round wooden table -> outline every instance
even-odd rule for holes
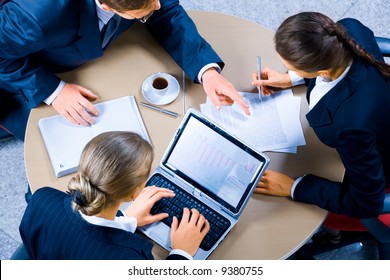
[[[105,53],[104,57],[73,71],[58,75],[66,81],[79,84],[90,89],[100,97],[96,103],[127,95],[134,95],[138,103],[144,101],[141,91],[141,85],[144,79],[153,73],[164,72],[171,74],[179,81],[181,89],[179,96],[173,103],[161,107],[179,113],[179,118],[174,118],[139,105],[140,111],[155,150],[154,169],[158,164],[181,120],[185,109],[191,106],[199,109],[199,104],[204,103],[206,96],[201,85],[194,84],[184,76],[182,71],[150,35],[140,23],[125,32],[113,46]],[[295,202],[290,199],[253,194],[240,220],[227,237],[211,255],[209,259],[284,259],[293,253],[310,238],[325,218],[327,212],[315,206]],[[216,13],[201,11],[188,12],[195,22],[200,33],[213,47],[226,63],[223,73],[234,85],[238,91],[254,91],[251,81],[251,73],[257,70],[257,56],[261,55],[263,64],[281,70],[285,70],[274,51],[273,36],[274,32],[257,24],[237,17]],[[298,148],[297,154],[266,152],[271,159],[269,169],[280,171],[294,177],[309,173],[313,173],[334,180],[341,180],[343,173],[343,167],[336,152],[320,143],[307,123],[305,116],[308,109],[304,96],[305,88],[301,87],[294,89],[294,95],[302,96],[301,119],[307,145]],[[71,175],[60,178],[55,177],[41,136],[37,124],[40,118],[56,114],[55,110],[49,106],[41,106],[31,111],[25,139],[25,163],[28,180],[32,191],[44,186],[49,186],[65,191]],[[154,256],[158,259],[164,258],[168,252],[156,245],[153,250]]]

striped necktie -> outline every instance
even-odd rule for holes
[[[121,17],[115,14],[108,22],[103,28],[100,33],[101,33],[102,45],[103,49],[109,43],[112,37],[115,33],[119,25],[120,18]]]

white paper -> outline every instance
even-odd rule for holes
[[[86,144],[95,136],[107,131],[131,131],[137,133],[150,143],[149,137],[147,133],[134,98],[132,95],[104,102],[95,105],[101,116],[95,118],[96,124],[86,127],[74,125],[68,121],[61,115],[57,115],[41,119],[38,124],[47,150],[55,173],[56,177],[60,177],[77,171],[81,154]]]
[[[290,147],[279,149],[275,149],[271,151],[277,152],[288,153],[297,153],[297,146],[292,146],[294,147]],[[296,96],[292,97],[295,99],[296,103],[296,107],[298,118],[300,118],[300,112],[301,98],[299,97],[294,97]]]
[[[254,148],[259,151],[266,151],[275,150],[285,152],[296,152],[296,146],[305,145],[305,141],[302,128],[300,121],[299,111],[296,104],[300,103],[300,97],[294,97],[291,90],[283,90],[272,95],[259,98],[258,94],[248,93],[244,92],[240,93],[243,97],[246,103],[249,104],[251,115],[247,117],[237,102],[230,106],[223,106],[220,110],[216,110],[209,98],[205,104],[201,104],[201,112],[222,126],[227,131],[241,139]]]

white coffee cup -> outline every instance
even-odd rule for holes
[[[180,90],[180,86],[176,78],[169,74],[165,73],[158,72],[147,77],[144,81],[142,85],[142,93],[145,99],[150,103],[156,105],[165,105],[170,103],[174,101],[178,97]]]
[[[153,90],[154,91],[158,94],[162,95],[166,93],[168,91],[169,85],[169,81],[165,78],[161,76],[156,76],[151,82],[151,86]]]

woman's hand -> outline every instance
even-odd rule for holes
[[[171,245],[173,249],[180,249],[188,253],[193,256],[199,248],[201,242],[209,230],[210,226],[208,222],[203,215],[199,213],[199,211],[195,209],[190,210],[184,207],[182,219],[179,225],[178,220],[175,216],[171,226]]]
[[[153,223],[161,220],[169,216],[167,213],[160,213],[155,215],[151,215],[150,212],[151,209],[156,202],[163,198],[172,198],[175,194],[170,190],[165,188],[161,188],[153,186],[149,187],[145,187],[137,197],[125,211],[127,217],[135,217],[137,220],[137,226],[141,226]]]
[[[263,95],[268,95],[272,94],[277,90],[283,88],[287,88],[292,87],[292,83],[290,77],[287,73],[281,73],[267,67],[266,67],[261,70],[261,79],[259,79],[257,72],[253,73],[252,76],[252,85],[259,87],[261,86],[263,90],[262,91]]]
[[[266,170],[261,178],[261,179],[254,191],[256,193],[271,195],[278,196],[291,196],[291,189],[293,184],[295,180],[281,173],[269,170]]]

